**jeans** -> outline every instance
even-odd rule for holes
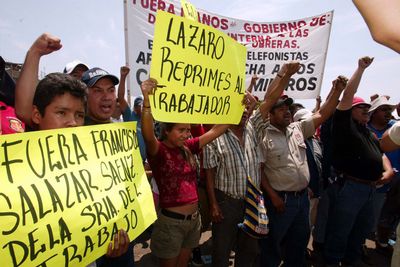
[[[258,253],[258,244],[257,240],[251,237],[238,227],[238,224],[243,222],[244,215],[245,203],[243,199],[235,199],[226,195],[221,191],[215,190],[218,203],[224,218],[221,223],[212,223],[212,242],[213,246],[212,255],[212,265],[216,267],[228,267],[231,250],[235,249],[235,266],[242,267],[249,267],[254,266]]]
[[[397,234],[396,243],[394,247],[394,249],[391,262],[391,267],[399,267],[400,265],[400,224],[398,224],[396,234]]]
[[[282,213],[277,213],[269,198],[265,198],[269,220],[270,231],[266,239],[260,239],[261,255],[260,263],[262,267],[268,266],[275,267],[280,265],[282,259],[284,262],[284,266],[297,266],[295,267],[305,266],[305,258],[306,250],[310,234],[309,223],[309,201],[307,191],[300,195],[286,194],[279,194],[285,203],[285,211]],[[280,251],[282,247],[284,251]]]
[[[329,219],[327,229],[327,234],[324,249],[325,257],[327,264],[337,264],[341,261],[348,263],[355,263],[360,259],[362,250],[362,245],[372,227],[374,218],[373,213],[373,203],[376,190],[374,186],[358,183],[353,181],[347,180],[339,190],[335,199],[332,212],[329,215]]]

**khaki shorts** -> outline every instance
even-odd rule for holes
[[[170,259],[178,256],[182,248],[187,248],[191,249],[196,247],[199,245],[201,225],[201,217],[199,212],[197,217],[191,220],[181,220],[168,217],[160,213],[154,225],[152,234],[150,247],[153,254],[159,258],[164,259]]]

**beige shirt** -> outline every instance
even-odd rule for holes
[[[400,145],[400,122],[396,122],[390,129],[389,127],[388,134],[390,138],[395,144]]]
[[[254,119],[254,123],[258,137],[262,145],[262,153],[265,159],[265,174],[272,188],[278,191],[298,191],[307,187],[309,182],[310,177],[307,163],[305,139],[312,136],[315,132],[315,129],[312,117],[304,121],[291,123],[286,129],[286,133],[282,132],[270,124],[269,120],[264,122],[260,113],[257,109]]]

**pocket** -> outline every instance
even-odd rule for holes
[[[266,139],[265,138],[264,143],[267,149],[267,151],[265,154],[265,162],[274,168],[278,168],[287,166],[288,164],[289,151],[287,149],[287,143],[283,143],[279,142],[279,140]]]

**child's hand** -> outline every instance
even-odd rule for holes
[[[40,56],[46,55],[58,50],[62,47],[61,41],[59,38],[48,33],[43,33],[42,35],[37,38],[35,42],[31,45],[30,51],[36,53]]]
[[[114,258],[122,255],[127,252],[129,245],[130,241],[128,236],[126,232],[123,230],[119,230],[117,234],[115,235],[114,236],[114,246],[112,241],[111,243],[110,241],[106,255],[108,257]]]
[[[153,94],[156,89],[157,85],[157,80],[151,78],[147,80],[143,82],[142,81],[141,88],[143,96],[147,96]]]

